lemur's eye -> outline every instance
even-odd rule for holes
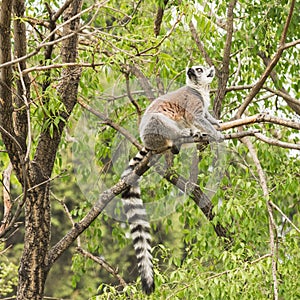
[[[203,73],[203,69],[201,68],[196,68],[196,71],[199,73]]]

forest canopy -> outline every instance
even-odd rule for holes
[[[293,0],[231,1],[172,1],[168,0],[132,1],[83,1],[79,0],[45,1],[1,0],[0,15],[0,179],[0,297],[6,299],[147,299],[142,291],[129,229],[119,195],[141,174],[140,186],[151,226],[156,291],[148,299],[300,299],[299,261],[300,141],[300,79],[299,75],[300,29],[300,3]],[[220,130],[226,138],[222,143],[209,143],[204,139],[185,145],[177,156],[166,151],[158,156],[150,153],[125,180],[120,177],[129,161],[142,147],[138,129],[141,118],[147,106],[156,98],[185,85],[186,68],[193,65],[214,66],[216,75],[211,85],[209,110],[221,123]],[[155,158],[155,165],[147,164]]]

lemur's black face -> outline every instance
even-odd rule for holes
[[[207,85],[211,83],[214,77],[215,73],[214,67],[207,68],[202,66],[193,66],[189,68],[187,68],[186,77],[187,75],[187,85],[191,84],[194,85]]]

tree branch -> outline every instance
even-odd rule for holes
[[[156,37],[159,35],[162,21],[165,8],[169,0],[164,0],[164,2],[162,6],[161,7],[159,3],[158,6],[156,17],[154,23],[154,33]]]
[[[274,93],[282,97],[287,103],[296,113],[300,115],[300,102],[290,96],[288,92],[285,89],[279,82],[278,76],[275,70],[271,70],[273,71],[270,74],[270,76],[274,84],[278,89],[278,91],[275,91],[269,88],[265,87],[264,88],[269,91]],[[263,61],[266,67],[270,62],[270,58],[263,52],[259,52],[258,54],[259,56]]]
[[[265,70],[258,81],[253,87],[243,103],[238,110],[235,116],[234,115],[234,119],[236,119],[240,118],[250,103],[254,98],[260,90],[264,84],[266,80],[280,59],[282,54],[285,49],[285,46],[284,48],[287,33],[289,25],[290,25],[291,18],[294,10],[295,0],[292,0],[288,16],[284,26],[284,29],[281,35],[280,42],[279,46],[275,54],[271,60],[270,61]]]
[[[244,125],[247,125],[257,123],[261,123],[267,122],[287,127],[295,129],[300,130],[300,123],[284,119],[279,118],[274,116],[272,116],[266,113],[261,113],[249,117],[245,117],[245,118],[227,122],[223,123],[220,124],[220,129],[218,130],[226,130]]]
[[[258,138],[260,140],[271,145],[277,146],[279,147],[291,149],[300,150],[300,144],[294,144],[280,141],[276,139],[267,137],[264,135],[260,133],[254,133],[254,136]]]
[[[130,90],[129,75],[128,73],[125,73],[126,85],[127,95],[130,101],[133,105],[135,107],[138,118],[138,124],[140,124],[142,111],[141,110],[138,104],[133,97]]]
[[[143,147],[142,145],[138,143],[137,139],[133,136],[127,130],[116,123],[114,122],[102,113],[94,109],[87,104],[79,98],[77,101],[82,107],[89,111],[96,116],[102,120],[104,124],[105,124],[111,127],[122,134],[125,138],[131,142],[137,149],[141,150]]]
[[[143,159],[135,169],[130,173],[113,186],[99,195],[98,199],[93,206],[86,216],[73,226],[73,228],[55,245],[50,249],[49,254],[48,267],[50,268],[53,264],[60,256],[75,240],[98,216],[103,210],[106,206],[113,198],[121,193],[138,180],[138,178],[148,170],[150,166],[149,167],[150,158],[154,155],[150,151]]]
[[[278,211],[291,226],[300,234],[300,229],[288,218],[276,204],[271,201],[269,201],[270,205]]]
[[[269,217],[269,224],[270,246],[270,251],[272,262],[272,268],[273,286],[274,300],[278,300],[278,292],[277,269],[277,264],[276,245],[275,236],[276,230],[276,226],[272,210],[269,199],[269,191],[267,185],[267,180],[265,174],[258,158],[256,152],[252,143],[248,137],[246,137],[241,139],[242,141],[247,147],[255,165],[259,176],[259,181],[262,189],[265,202]]]
[[[218,79],[218,88],[214,102],[214,106],[213,110],[218,119],[221,115],[222,107],[222,102],[225,96],[226,92],[226,87],[228,82],[229,76],[229,69],[231,49],[233,32],[233,26],[234,16],[233,11],[236,5],[237,0],[231,0],[228,6],[227,12],[226,29],[227,32],[226,37],[225,45],[223,54],[222,65]]]
[[[118,270],[113,268],[111,265],[102,258],[98,256],[96,256],[85,250],[81,247],[77,247],[77,252],[78,252],[85,257],[86,257],[92,260],[98,264],[114,277],[118,280],[123,288],[125,288],[127,285],[123,278],[119,275]]]
[[[193,38],[195,42],[197,47],[199,50],[201,54],[204,58],[206,62],[209,66],[214,66],[214,64],[211,58],[208,54],[206,50],[205,49],[204,44],[201,42],[197,33],[197,31],[192,21],[190,21],[189,26],[191,32],[192,38]],[[219,76],[219,70],[218,70],[215,65],[216,73],[217,71],[217,76]]]

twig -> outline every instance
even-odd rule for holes
[[[176,27],[179,22],[180,22],[183,15],[183,13],[181,13],[174,23],[170,29],[165,35],[157,44],[146,49],[138,53],[139,57],[140,56],[152,50],[159,48],[164,41],[172,34]]]
[[[137,113],[138,119],[138,124],[140,124],[141,118],[141,113],[142,113],[140,108],[138,104],[133,97],[130,90],[129,78],[129,74],[127,73],[125,73],[126,85],[127,95],[129,99],[135,108]]]
[[[82,107],[86,109],[99,118],[103,121],[103,123],[113,128],[119,132],[131,142],[136,148],[140,150],[143,148],[142,145],[139,144],[135,137],[130,134],[126,129],[115,123],[110,119],[102,113],[94,109],[87,104],[79,98],[77,101]]]
[[[266,90],[272,93],[281,97],[289,102],[291,102],[295,104],[300,106],[300,101],[292,97],[287,93],[280,90],[275,90],[271,88],[267,87],[262,87]]]
[[[274,202],[270,201],[269,200],[270,205],[276,209],[286,220],[298,233],[300,233],[300,229],[285,215],[282,211]]]
[[[119,274],[117,269],[115,269],[107,262],[102,258],[94,255],[80,247],[77,247],[77,251],[84,256],[91,259],[105,269],[105,270],[116,278],[117,278],[123,288],[127,286],[126,282],[125,281]]]
[[[276,146],[284,148],[299,150],[300,150],[300,144],[294,144],[280,141],[276,139],[272,138],[270,138],[260,133],[254,133],[254,136],[258,138],[260,140],[266,143]]]
[[[8,136],[16,145],[19,150],[22,151],[22,147],[15,137],[10,133],[2,126],[0,124],[0,133],[1,131],[3,135],[4,134]]]
[[[48,46],[53,45],[70,38],[71,37],[78,34],[78,32],[72,32],[62,37],[51,42],[45,42],[50,39],[52,35],[53,35],[67,24],[75,20],[83,14],[95,8],[96,7],[98,8],[104,5],[108,0],[99,3],[91,6],[84,10],[83,10],[63,23],[59,26],[57,27],[46,36],[43,41],[36,46],[34,50],[26,55],[23,56],[6,62],[0,65],[0,68],[7,67],[15,64],[25,60],[35,55],[43,48]],[[90,24],[90,22],[86,23],[88,24],[82,26],[78,31],[82,30]]]
[[[67,206],[65,202],[64,201],[64,200],[59,199],[51,190],[50,192],[53,198],[57,201],[62,205],[65,212],[66,212],[67,216],[71,223],[74,228],[75,224],[75,223]],[[78,236],[76,240],[77,240],[77,246],[80,247],[81,247],[81,243],[80,236]]]
[[[55,68],[55,69],[59,68],[72,67],[91,67],[93,68],[98,66],[102,66],[105,64],[103,63],[65,63],[61,63],[63,64],[58,64],[42,66],[37,66],[25,69],[22,72],[23,75],[33,71],[40,72],[38,71],[43,71]]]

